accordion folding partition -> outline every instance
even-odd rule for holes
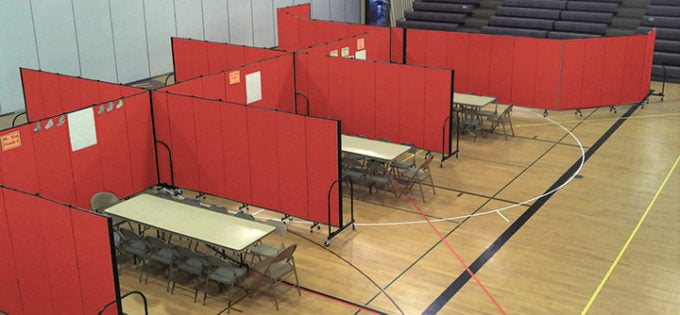
[[[208,193],[320,223],[336,226],[341,226],[341,212],[340,187],[332,185],[339,178],[340,126],[339,121],[299,115],[268,109],[229,103],[205,98],[155,91],[153,95],[154,117],[157,141],[162,142],[171,155],[165,154],[159,147],[160,180],[173,185]],[[329,204],[331,217],[327,217]]]
[[[178,38],[172,37],[172,48],[174,71],[176,81],[180,82],[208,74],[220,72],[227,69],[231,69],[248,64],[286,54],[287,52],[277,50],[229,44]]]
[[[530,107],[559,110],[609,106],[639,102],[648,95],[654,46],[655,31],[645,35],[585,39],[561,40],[416,30],[408,29],[406,33],[406,63],[456,69],[456,92],[495,96],[501,102]]]
[[[3,310],[11,313],[51,313],[92,314],[119,297],[110,220],[91,212],[77,209],[90,209],[90,197],[98,191],[109,191],[120,197],[129,196],[157,183],[149,92],[112,84],[22,69],[28,115],[41,119],[0,132],[3,150],[0,154],[0,167],[3,201],[0,205],[0,245],[3,251],[0,304]],[[94,136],[89,146],[78,147],[83,130]],[[83,128],[75,117],[90,116],[88,128]],[[53,87],[69,87],[67,92]],[[107,97],[115,98],[103,102]]]
[[[500,102],[536,108],[561,110],[611,106],[642,101],[650,92],[651,66],[653,58],[655,31],[643,35],[569,40],[541,39],[494,35],[391,28],[390,33],[390,51],[391,61],[417,65],[451,69],[456,71],[455,92],[495,96]],[[351,24],[309,20],[309,6],[301,5],[277,10],[279,43],[284,43],[279,49],[293,51],[337,40],[336,36],[352,37],[375,29]],[[329,30],[332,26],[338,30]]]
[[[87,211],[78,210],[52,201],[3,187],[0,190],[0,251],[2,255],[0,264],[0,310],[8,314],[96,314],[105,304],[118,298],[119,294],[115,257],[112,248],[110,219]],[[113,308],[103,314],[119,314]]]

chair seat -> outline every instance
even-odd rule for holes
[[[150,255],[149,258],[154,261],[164,264],[169,265],[173,263],[176,256],[176,253],[170,248],[163,248]]]
[[[196,258],[190,258],[177,265],[178,269],[186,272],[192,274],[199,274],[203,271],[206,266],[205,264],[205,260],[200,259]]]
[[[283,248],[264,243],[254,247],[251,251],[253,254],[262,256],[271,257],[276,256]]]
[[[229,267],[223,266],[225,267],[220,267],[208,275],[208,278],[217,282],[226,284],[229,283],[233,283],[237,280],[243,277],[246,273],[245,268]]]
[[[410,168],[406,170],[401,174],[405,177],[413,177],[415,174],[415,178],[419,180],[423,180],[429,176],[429,174],[423,170],[418,169],[414,168]]]
[[[413,163],[397,161],[395,161],[390,164],[392,166],[390,167],[401,169],[407,169],[413,166]]]

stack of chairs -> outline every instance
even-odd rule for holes
[[[422,29],[434,30],[455,31],[460,25],[464,23],[466,16],[470,15],[475,7],[480,5],[481,0],[416,0],[413,4],[413,11],[408,11],[404,12],[405,19],[397,21],[397,26],[405,28]]]
[[[482,28],[482,32],[487,34],[510,35],[541,38],[567,39],[600,37],[605,35],[609,25],[622,0],[505,0],[501,6],[497,7],[495,15],[489,18],[489,25]]]
[[[657,31],[653,63],[652,74],[654,78],[659,79],[663,78],[664,74],[671,81],[680,82],[680,1],[676,0],[651,0],[641,24],[637,29],[639,34],[647,33],[656,27]]]

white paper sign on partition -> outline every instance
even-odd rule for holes
[[[95,122],[93,108],[90,107],[74,112],[68,114],[68,124],[69,134],[72,150],[73,151],[77,151],[91,146],[97,144],[97,138]]]
[[[262,99],[261,80],[261,71],[246,74],[245,78],[246,82],[246,88],[247,104],[253,103]]]
[[[355,58],[358,60],[366,60],[366,50],[358,50],[357,52],[356,50]]]

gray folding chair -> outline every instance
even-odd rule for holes
[[[210,283],[214,282],[218,284],[220,293],[225,289],[228,291],[228,302],[227,311],[230,311],[233,301],[233,290],[240,281],[244,278],[247,273],[247,269],[244,267],[239,267],[228,261],[215,256],[205,256],[210,265],[209,270],[206,275],[206,279],[204,287],[203,306],[206,300]]]
[[[279,310],[277,298],[279,284],[293,274],[295,278],[295,284],[288,288],[296,288],[298,292],[298,295],[301,295],[298,276],[294,260],[293,255],[298,245],[293,244],[282,251],[274,257],[268,258],[253,266],[251,269],[252,274],[258,278],[257,286],[268,286],[269,288],[277,310]]]
[[[175,273],[173,274],[172,281],[171,294],[173,294],[177,283],[177,278],[180,272],[187,274],[191,280],[201,279],[205,275],[211,266],[206,255],[196,252],[187,247],[181,246],[175,246],[174,248],[178,255],[176,269]],[[194,288],[194,302],[196,302],[199,289],[198,284]]]
[[[410,191],[415,184],[419,185],[422,198],[424,203],[425,201],[424,193],[422,185],[424,181],[429,179],[429,181],[433,191],[433,194],[436,194],[432,177],[429,166],[434,158],[432,154],[428,153],[426,156],[426,160],[417,168],[413,167],[406,170],[401,174],[399,181],[404,184],[404,188],[399,195],[400,196]]]
[[[110,216],[112,219],[112,226],[117,227],[124,223],[128,223],[131,229],[132,227],[130,222],[122,218],[115,216],[111,216],[104,212],[105,209],[119,202],[119,198],[115,194],[108,192],[98,192],[93,195],[90,200],[90,204],[93,211],[106,216]]]
[[[489,133],[493,133],[499,125],[502,127],[504,136],[507,141],[508,135],[505,125],[506,123],[510,126],[511,135],[514,136],[514,130],[510,118],[510,114],[512,110],[513,104],[507,106],[504,111],[499,114],[497,113],[488,117],[488,119],[491,123],[491,125],[488,129]]]
[[[279,235],[280,239],[280,244],[276,245],[267,243],[263,243],[259,244],[251,249],[251,253],[253,258],[253,260],[256,255],[261,261],[263,257],[274,257],[285,248],[285,240],[287,229],[286,224],[280,220],[271,219],[267,219],[264,223],[275,227],[275,232]]]
[[[142,279],[142,275],[146,274],[144,282],[148,284],[149,268],[151,263],[156,263],[164,267],[164,270],[166,274],[166,279],[167,283],[166,287],[166,291],[169,291],[171,279],[173,275],[173,268],[179,256],[173,246],[169,244],[161,238],[147,236],[144,238],[148,241],[152,248],[148,255],[145,263],[142,267],[140,274],[140,283]]]

